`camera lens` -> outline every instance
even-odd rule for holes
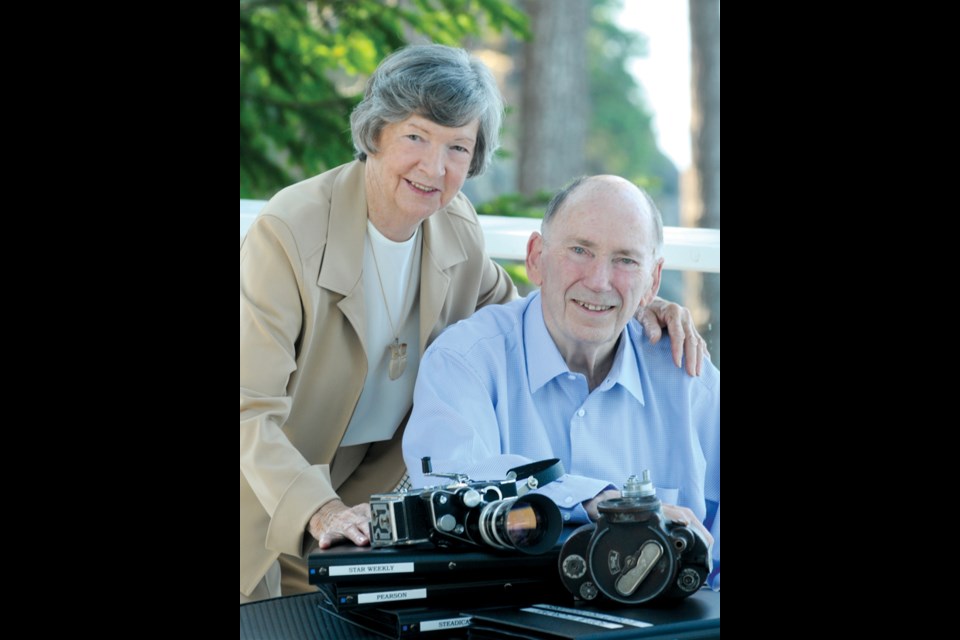
[[[559,536],[562,525],[562,518],[558,508],[550,499],[538,494],[529,494],[519,498],[510,498],[489,503],[482,509],[478,524],[480,534],[485,543],[493,547],[503,549],[515,549],[530,554],[541,554],[553,547]]]

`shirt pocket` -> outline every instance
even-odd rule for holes
[[[656,493],[658,498],[662,503],[672,505],[678,505],[679,488],[672,488],[656,487]]]

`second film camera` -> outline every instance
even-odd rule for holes
[[[670,521],[665,517],[651,481],[649,471],[644,471],[642,482],[635,475],[629,478],[622,492],[622,497],[601,502],[598,506],[600,517],[596,524],[586,525],[576,530],[564,543],[559,558],[560,581],[578,599],[601,602],[607,599],[624,604],[640,604],[657,598],[680,599],[694,594],[705,581],[712,567],[710,548],[701,533],[692,527]]]
[[[444,485],[394,493],[375,494],[370,497],[372,547],[384,547],[420,543],[428,540],[440,546],[446,546],[464,543],[501,549],[514,549],[529,554],[545,553],[556,544],[562,529],[562,515],[550,498],[529,492],[563,475],[563,466],[557,459],[545,460],[511,469],[504,480],[488,481],[474,481],[462,474],[432,473],[430,458],[423,458],[423,474],[447,478],[451,481]]]

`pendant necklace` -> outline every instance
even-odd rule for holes
[[[391,330],[394,336],[393,342],[387,346],[390,354],[390,360],[388,368],[388,375],[390,380],[396,380],[401,377],[405,370],[407,362],[407,342],[399,342],[399,333],[403,326],[404,318],[396,328],[393,323],[382,280],[377,259],[372,240],[370,240],[370,247],[374,262],[381,293]],[[413,279],[413,273],[418,265],[412,264],[410,270],[410,276],[403,299],[404,303],[409,294]],[[414,257],[417,252],[414,248]]]

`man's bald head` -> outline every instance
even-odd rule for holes
[[[652,199],[645,191],[626,179],[612,175],[598,175],[596,176],[583,176],[576,179],[555,195],[547,206],[541,227],[541,232],[546,238],[550,223],[556,216],[580,203],[594,199],[602,195],[608,198],[612,196],[624,206],[635,206],[639,215],[648,218],[652,233],[648,234],[653,246],[649,247],[654,258],[658,258],[662,253],[663,237],[663,227],[662,216]]]

